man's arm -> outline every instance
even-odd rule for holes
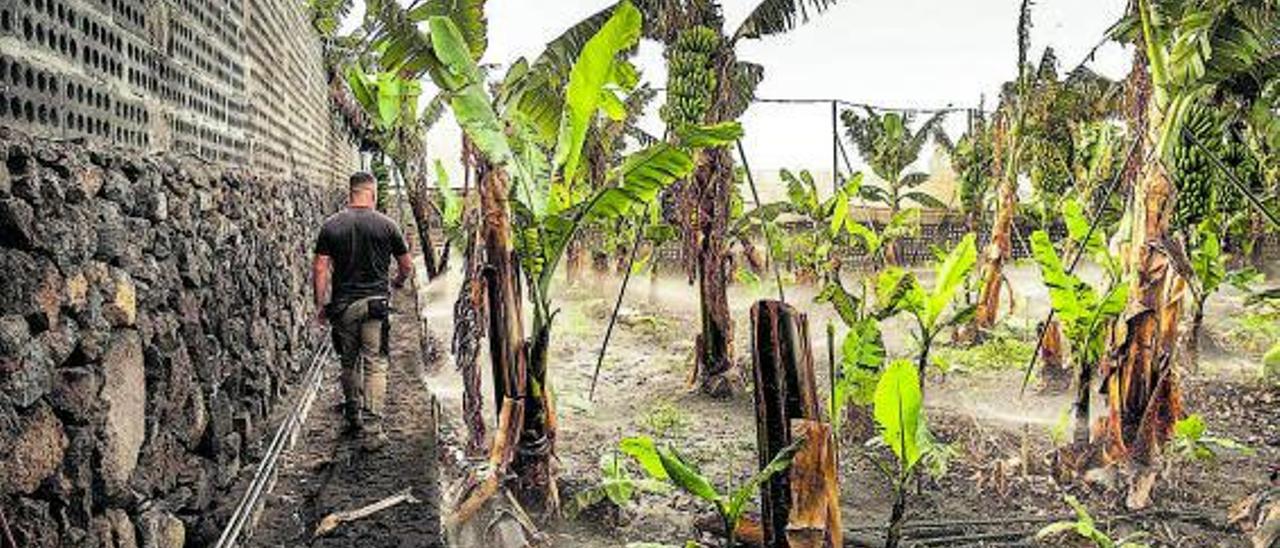
[[[398,271],[396,277],[392,282],[395,288],[401,288],[407,279],[412,273],[412,267],[411,256],[408,252],[396,256]]]
[[[327,255],[317,253],[314,257],[313,262],[313,292],[314,301],[317,311],[317,319],[323,319],[324,307],[329,303],[331,284],[331,269],[332,259]]]

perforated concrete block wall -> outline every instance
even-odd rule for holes
[[[222,166],[245,167],[265,175],[299,178],[336,185],[356,164],[356,153],[331,114],[319,40],[311,28],[304,0],[0,0],[0,123],[41,137],[93,139],[140,152],[185,152]]]

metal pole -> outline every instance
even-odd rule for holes
[[[838,130],[838,112],[837,102],[833,100],[830,104],[831,114],[832,159],[832,186],[833,194],[838,190],[840,185],[839,166],[840,142]]]
[[[778,265],[775,257],[772,256],[772,244],[768,237],[769,225],[765,223],[761,225],[765,232],[766,240],[765,245],[767,259],[772,266],[774,272],[776,285],[780,301],[786,302],[782,284]],[[758,193],[741,140],[736,142],[738,152],[743,164],[743,169],[745,174],[757,208],[761,207],[761,202]]]
[[[599,373],[612,332],[631,276],[639,246],[643,239],[644,233],[649,215],[649,205],[646,205],[640,221],[638,225],[635,239],[629,255],[628,264],[605,334],[595,366],[589,391],[588,402],[592,401]]]

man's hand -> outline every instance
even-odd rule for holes
[[[396,276],[392,281],[392,285],[397,289],[402,289],[407,279],[413,273],[413,269],[410,255],[406,253],[396,257],[398,267]]]
[[[316,311],[313,317],[313,326],[323,328],[327,321],[327,317],[325,313],[325,308],[322,306],[318,306]]]

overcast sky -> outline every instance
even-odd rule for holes
[[[985,93],[988,108],[994,104],[1000,84],[1015,76],[1018,0],[842,0],[822,15],[789,33],[757,41],[743,41],[739,58],[764,65],[766,76],[756,95],[769,98],[831,98],[896,107],[976,106]],[[828,170],[831,163],[830,107],[826,105],[755,105],[744,115],[745,145],[753,170],[770,170],[782,167]],[[607,0],[488,0],[489,44],[484,61],[503,65],[520,56],[535,58],[547,43],[569,25],[614,2]],[[1037,61],[1045,47],[1054,47],[1063,71],[1076,65],[1122,14],[1126,0],[1038,0],[1033,7],[1032,59]],[[1104,46],[1089,67],[1116,79],[1126,74],[1131,57],[1125,49],[1114,43]],[[433,132],[431,150],[448,164],[457,163],[457,127],[446,119]],[[652,86],[663,87],[666,78],[658,45],[644,43],[637,63]],[[724,0],[727,27],[735,28],[756,0]],[[963,114],[950,118],[948,128],[954,138],[963,130]],[[653,134],[661,133],[661,123],[653,113],[643,123]]]

